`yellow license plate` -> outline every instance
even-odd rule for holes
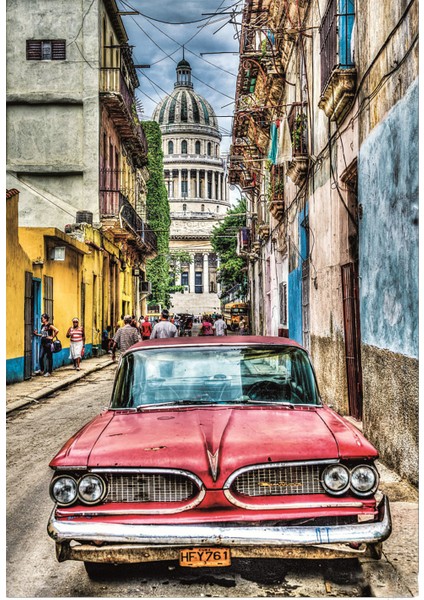
[[[231,557],[230,550],[225,548],[192,548],[190,549],[186,549],[180,550],[180,558],[179,562],[180,566],[191,567],[212,567],[229,566],[231,563]]]

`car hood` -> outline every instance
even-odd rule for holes
[[[248,465],[292,461],[319,460],[345,458],[376,458],[377,453],[373,446],[352,426],[326,407],[307,408],[237,407],[212,407],[190,408],[186,407],[181,409],[147,410],[139,413],[118,411],[109,411],[96,418],[69,441],[51,463],[52,467],[60,466],[115,467],[129,467],[183,469],[198,475],[205,483],[219,487],[235,470]]]

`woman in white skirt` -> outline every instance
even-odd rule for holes
[[[85,342],[85,337],[84,328],[79,325],[79,319],[75,317],[72,321],[72,327],[69,328],[66,334],[66,337],[70,338],[70,352],[69,359],[73,360],[74,369],[80,370],[80,365],[81,359],[83,355],[83,351]]]

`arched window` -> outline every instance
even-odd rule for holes
[[[201,150],[201,146],[200,141],[196,141],[195,144],[195,152],[196,154],[200,154]]]
[[[220,205],[216,206],[216,211],[218,214],[219,210],[219,206]]]
[[[203,203],[201,206],[201,212],[204,212],[205,210],[205,206]]]
[[[183,212],[186,212],[187,208],[187,204],[183,204]]]
[[[185,140],[184,139],[181,143],[181,153],[183,154],[187,154],[187,141]]]
[[[172,141],[169,141],[168,144],[168,154],[170,154],[170,155],[174,153],[174,145]]]
[[[210,156],[211,156],[212,149],[212,145],[211,142],[208,142],[207,147],[207,155]]]

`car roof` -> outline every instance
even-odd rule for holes
[[[126,353],[135,351],[167,347],[189,347],[206,345],[211,346],[250,346],[254,345],[258,346],[268,346],[272,345],[297,347],[305,350],[300,344],[295,341],[288,338],[273,336],[232,336],[228,335],[226,336],[207,336],[181,337],[158,339],[148,340],[139,342],[131,347]]]

